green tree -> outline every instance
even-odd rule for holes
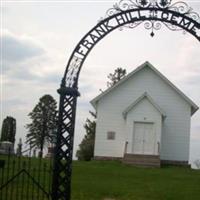
[[[125,77],[127,72],[126,73],[126,69],[120,68],[116,68],[118,69],[115,69],[114,73],[110,73],[107,77],[109,80],[107,83],[107,87],[112,87],[114,85],[123,78]]]
[[[79,148],[76,153],[78,160],[83,160],[88,161],[92,159],[94,155],[94,146],[95,136],[96,122],[96,118],[97,118],[96,114],[90,111],[89,111],[93,118],[93,120],[91,120],[87,118],[84,126],[86,133],[86,134],[83,139],[79,146]],[[126,69],[118,68],[114,71],[113,75],[111,72],[108,76],[107,76],[109,80],[107,83],[108,87],[110,87],[112,86],[122,79],[126,74]]]
[[[91,120],[87,118],[84,126],[86,133],[86,134],[83,139],[79,146],[79,150],[77,150],[76,155],[78,159],[78,160],[82,160],[89,161],[93,158],[94,150],[95,131],[96,127],[96,120],[92,120]],[[96,114],[90,111],[89,112],[93,118],[96,119]]]
[[[48,143],[52,143],[54,139],[57,125],[57,103],[54,98],[50,95],[46,95],[42,96],[39,100],[39,102],[34,108],[28,115],[32,121],[31,123],[26,125],[27,130],[28,128],[28,133],[26,136],[26,143],[29,144],[31,149],[35,148],[39,149],[39,157],[42,157],[44,148]]]
[[[13,144],[15,143],[16,127],[16,119],[10,116],[7,116],[3,121],[1,133],[1,138],[0,140],[3,141],[8,141],[13,143]]]

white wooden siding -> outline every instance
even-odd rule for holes
[[[125,141],[129,136],[126,135],[126,122],[123,118],[122,113],[126,107],[132,103],[146,91],[165,112],[167,116],[163,123],[161,146],[161,159],[168,160],[188,161],[189,157],[190,128],[190,122],[191,106],[175,91],[149,68],[145,67],[127,80],[100,99],[97,105],[97,123],[95,145],[95,156],[104,156],[123,157]],[[116,131],[116,140],[107,140],[107,131]]]

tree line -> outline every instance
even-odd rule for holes
[[[33,109],[28,115],[31,119],[31,123],[27,124],[25,127],[27,129],[26,142],[25,142],[28,147],[28,151],[34,150],[33,151],[39,150],[38,156],[43,158],[43,153],[44,149],[48,144],[52,144],[55,140],[57,124],[57,103],[55,99],[50,95],[46,94],[39,99],[39,101]],[[2,125],[0,142],[4,141],[13,143],[13,145],[15,144],[16,126],[16,121],[13,117],[7,116],[3,121]],[[17,146],[17,154],[21,154],[22,152],[22,144],[21,137]]]
[[[56,137],[58,117],[57,102],[50,94],[46,94],[40,98],[39,101],[28,115],[31,121],[31,122],[24,127],[27,129],[26,142],[30,150],[39,151],[38,156],[43,157],[44,148],[49,145],[55,143]],[[92,116],[92,120],[87,117],[84,127],[86,133],[84,137],[79,146],[79,148],[76,153],[78,160],[87,160],[87,161],[92,159],[94,155],[94,146],[96,123],[96,113],[89,111],[90,115]],[[14,144],[15,143],[16,127],[16,119],[8,115],[3,121],[2,125],[0,142],[8,141]],[[126,75],[126,70],[121,68],[117,68],[114,73],[110,73],[107,77],[108,79],[107,83],[107,87],[111,87],[114,85]],[[22,144],[21,138],[17,146],[17,152],[22,150]]]

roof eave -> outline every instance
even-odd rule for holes
[[[160,113],[163,118],[166,118],[167,117],[166,113],[162,110],[158,104],[156,104],[156,103],[152,98],[146,91],[145,93],[144,93],[130,105],[122,112],[122,114],[124,118],[125,119],[126,119],[128,112],[134,107],[142,100],[145,98],[149,99],[148,100],[156,110]]]
[[[91,102],[95,103],[105,95],[115,88],[119,86],[117,85],[119,85],[127,80],[134,74],[138,71],[141,71],[139,70],[143,68],[147,65],[149,65],[151,64],[147,61],[141,65],[134,70],[119,81],[114,85],[110,87],[97,96],[93,99],[92,98]]]
[[[188,97],[179,89],[170,81],[160,72],[149,62],[147,61],[141,65],[134,70],[126,76],[113,86],[107,89],[103,92],[97,96],[90,102],[95,108],[96,109],[97,102],[108,93],[112,90],[117,87],[124,82],[134,75],[134,74],[142,69],[146,66],[148,66],[159,76],[177,92],[189,105],[190,103],[191,109],[191,115],[192,115],[200,108]]]
[[[192,106],[191,109],[191,117],[198,109],[199,111],[199,107],[197,106]]]
[[[90,103],[93,107],[96,111],[97,109],[97,105],[98,101],[94,101],[96,100],[94,99],[90,101]]]

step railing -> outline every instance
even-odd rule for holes
[[[124,156],[127,152],[128,144],[128,141],[125,142],[124,151]]]
[[[159,156],[160,154],[160,142],[157,142],[157,150]]]

